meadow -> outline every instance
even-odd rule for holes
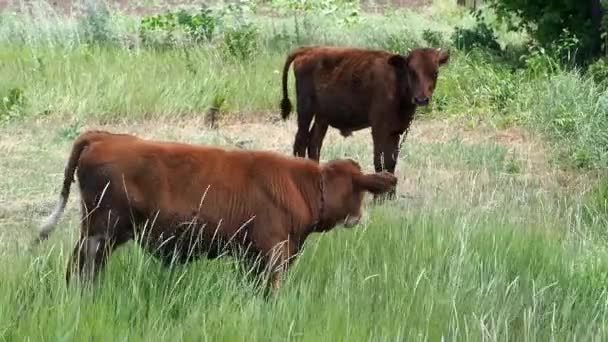
[[[497,49],[477,27],[474,17],[450,1],[441,0],[424,7],[388,9],[383,14],[339,1],[310,1],[310,8],[301,8],[301,2],[278,0],[255,9],[250,1],[236,7],[219,3],[192,25],[209,29],[200,36],[141,19],[148,14],[118,10],[85,9],[82,16],[65,16],[43,1],[34,1],[28,13],[7,11],[0,13],[0,271],[0,337],[4,340],[212,340],[242,341],[315,340],[329,341],[442,340],[491,341],[604,340],[608,334],[608,270],[607,227],[608,95],[598,75],[559,63],[554,55],[527,45],[525,32],[507,32],[497,24]],[[69,149],[74,138],[86,128],[100,128],[152,138],[254,149],[268,149],[291,154],[297,119],[279,120],[280,74],[287,51],[295,46],[320,43],[374,47],[404,53],[419,45],[451,48],[451,62],[441,70],[432,106],[419,110],[397,165],[399,199],[379,205],[367,201],[369,216],[355,229],[340,228],[310,238],[279,293],[268,301],[241,274],[237,259],[203,260],[168,271],[131,243],[115,252],[94,291],[82,292],[64,285],[65,264],[78,235],[79,197],[75,186],[56,234],[35,249],[28,248],[37,226],[52,209],[57,198]],[[323,160],[351,156],[367,170],[373,170],[370,130],[361,131],[346,139],[330,128],[321,155]],[[459,27],[469,28],[475,47],[453,38]],[[218,109],[217,128],[210,127],[208,109]],[[290,94],[294,100],[293,75],[290,71]]]

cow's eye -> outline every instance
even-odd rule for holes
[[[434,71],[433,73],[433,77],[436,78],[438,77],[438,71]]]

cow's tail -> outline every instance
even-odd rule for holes
[[[282,77],[282,87],[283,97],[280,103],[281,112],[281,116],[283,120],[287,119],[293,108],[290,100],[288,94],[288,84],[287,86],[288,78],[288,72],[291,64],[296,58],[310,50],[310,47],[303,47],[294,50],[290,53],[286,59],[283,70]]]
[[[69,196],[71,184],[74,180],[74,175],[82,152],[90,143],[90,133],[84,133],[74,142],[70,156],[64,171],[64,175],[63,186],[61,191],[59,200],[53,211],[38,228],[38,241],[46,240],[53,231],[56,225],[64,211]]]

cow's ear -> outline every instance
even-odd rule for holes
[[[354,177],[354,181],[355,185],[365,190],[374,194],[380,194],[388,192],[394,189],[397,183],[397,178],[392,174],[386,171],[381,172],[372,174],[360,174]]]
[[[392,66],[399,69],[405,69],[407,64],[407,58],[403,56],[398,54],[394,54],[388,58],[388,63]]]
[[[438,48],[437,51],[438,61],[438,65],[441,65],[439,66],[446,64],[449,60],[450,56],[450,52],[448,49],[444,49]]]

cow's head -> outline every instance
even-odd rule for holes
[[[366,174],[362,173],[360,165],[351,159],[337,159],[328,162],[321,167],[322,175],[324,179],[324,192],[325,202],[319,230],[327,230],[338,224],[342,223],[346,227],[352,227],[359,223],[363,215],[363,200],[365,192],[369,192],[373,194],[382,194],[390,191],[394,189],[397,183],[397,178],[392,174],[385,171],[377,173]]]
[[[402,89],[402,94],[411,97],[411,103],[420,106],[424,106],[429,103],[436,85],[439,67],[447,63],[450,56],[449,50],[434,48],[421,48],[411,50],[407,56],[396,54],[389,57],[388,63],[395,68],[400,82],[406,82],[405,88]]]

